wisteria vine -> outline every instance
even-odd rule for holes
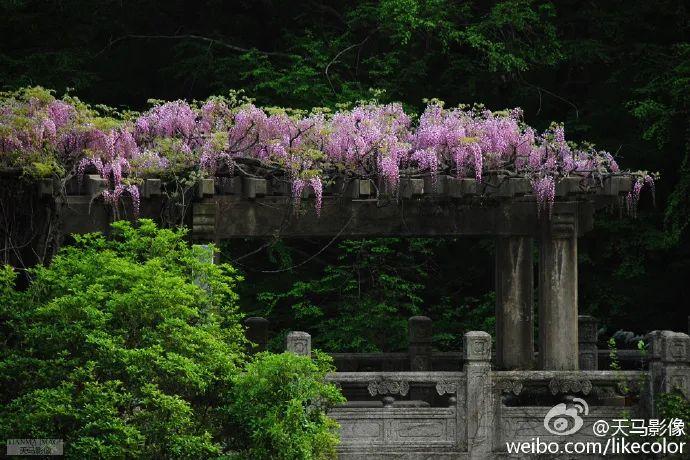
[[[115,205],[127,193],[138,210],[140,184],[145,177],[170,177],[190,170],[209,176],[222,172],[231,173],[242,160],[251,160],[274,170],[280,170],[291,185],[294,201],[298,203],[306,187],[314,191],[317,213],[321,205],[324,183],[336,176],[346,174],[352,177],[374,178],[395,195],[402,174],[448,174],[480,180],[494,170],[529,179],[540,207],[550,207],[554,200],[556,184],[561,178],[574,175],[601,180],[607,176],[621,173],[613,155],[590,145],[566,141],[563,126],[556,124],[539,133],[524,123],[521,110],[492,111],[479,107],[445,108],[441,102],[432,101],[418,119],[406,114],[400,104],[365,103],[333,113],[324,109],[307,113],[282,109],[262,109],[245,100],[217,97],[191,104],[182,100],[158,103],[148,111],[139,114],[97,110],[69,96],[58,99],[42,88],[28,88],[12,93],[3,93],[0,103],[0,167],[17,168],[34,175],[82,176],[88,169],[93,169],[109,183],[103,199]],[[628,206],[635,206],[643,186],[653,187],[653,178],[645,172],[629,173],[634,183],[628,198]]]

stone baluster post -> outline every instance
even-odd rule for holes
[[[489,458],[493,442],[493,423],[494,414],[493,395],[491,377],[491,347],[492,343],[490,334],[478,331],[472,331],[464,334],[463,340],[464,368],[467,380],[465,388],[467,443],[470,459],[482,459]]]
[[[431,345],[432,337],[432,320],[425,316],[414,316],[408,319],[408,326],[410,371],[431,371],[431,357],[432,349]]]
[[[253,352],[265,351],[267,346],[269,322],[266,318],[260,317],[247,317],[244,322],[246,329],[246,338],[255,345],[252,349]]]
[[[555,203],[552,216],[542,216],[542,231],[540,245],[539,276],[539,368],[545,370],[578,370],[578,300],[577,245],[577,203]]]
[[[534,355],[533,303],[533,242],[531,237],[510,236],[512,237],[497,237],[495,247],[496,333],[496,355],[497,367],[508,370],[517,369],[533,369]]]
[[[288,333],[286,340],[286,351],[294,353],[298,355],[306,356],[311,357],[311,337],[309,333],[298,331],[292,331]]]
[[[408,323],[408,345],[409,365],[410,371],[432,371],[431,361],[432,355],[432,329],[433,323],[431,319],[425,316],[414,316],[409,318]],[[410,389],[410,399],[429,401],[433,394],[433,388],[426,388],[414,387]]]
[[[578,318],[579,366],[580,370],[598,370],[598,352],[597,343],[598,321],[596,318],[586,315],[580,315]]]
[[[680,391],[685,397],[690,399],[690,335],[683,333],[668,331],[651,331],[645,338],[649,346],[649,373],[647,397],[645,402],[647,410],[651,417],[655,415],[655,398],[657,394],[670,392],[676,390]]]

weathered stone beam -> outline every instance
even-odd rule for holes
[[[448,236],[537,235],[539,228],[536,203],[532,202],[513,202],[488,206],[451,201],[415,200],[383,204],[375,200],[344,200],[338,197],[324,197],[320,216],[311,208],[305,207],[298,213],[292,207],[289,198],[269,197],[251,202],[230,197],[213,197],[218,209],[216,219],[216,239],[240,237],[260,237],[278,235],[285,237],[355,236]],[[581,229],[587,229],[592,223],[583,220]],[[557,203],[555,207],[560,208],[563,204]]]
[[[154,196],[160,196],[162,189],[162,183],[160,179],[150,178],[146,179],[142,187],[141,196],[147,198]]]
[[[253,199],[267,195],[267,180],[262,178],[244,177],[242,181],[242,186],[243,196],[248,199]]]
[[[80,234],[92,232],[99,232],[108,233],[111,220],[110,206],[105,206],[102,202],[93,200],[91,196],[85,195],[79,196],[69,196],[66,203],[64,203],[61,217],[62,233],[66,235],[71,234]]]
[[[338,235],[346,237],[408,236],[538,236],[539,222],[547,216],[538,216],[536,203],[528,199],[505,201],[483,201],[471,198],[463,199],[452,199],[426,195],[415,199],[385,202],[374,199],[351,199],[336,195],[324,196],[321,215],[317,216],[312,203],[304,200],[300,209],[296,210],[289,196],[261,196],[265,183],[257,183],[246,187],[251,189],[258,185],[251,199],[244,198],[243,194],[225,195],[217,194],[195,201],[189,214],[193,238],[200,240],[218,241],[222,239],[252,237],[271,237],[278,234],[283,237],[332,237]],[[68,196],[63,204],[64,210],[63,229],[65,233],[82,233],[108,230],[112,217],[111,208],[97,196],[76,195]],[[578,235],[588,231],[592,225],[593,205],[587,202],[557,202],[554,206],[555,216],[564,209],[578,208]],[[140,216],[156,220],[160,218],[165,199],[162,195],[154,196],[147,197],[142,197]],[[132,218],[131,210],[126,214],[120,213],[121,218]]]
[[[417,178],[402,178],[400,185],[400,194],[402,198],[406,198],[419,197],[425,193],[424,186],[424,180]]]
[[[603,183],[603,187],[600,191],[601,194],[615,196],[620,195],[624,195],[630,192],[632,185],[631,178],[627,176],[612,176],[604,179]]]

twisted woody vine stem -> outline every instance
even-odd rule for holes
[[[212,97],[202,102],[158,102],[145,113],[123,112],[101,106],[92,107],[69,95],[59,99],[43,88],[27,88],[0,95],[0,167],[20,169],[29,176],[82,176],[89,168],[101,175],[110,184],[102,197],[114,205],[127,193],[138,210],[140,184],[145,177],[170,178],[192,172],[198,177],[230,172],[249,162],[281,176],[290,183],[294,199],[298,200],[305,188],[312,188],[319,212],[324,183],[337,176],[375,178],[394,195],[402,175],[425,174],[432,175],[447,174],[478,179],[493,171],[529,179],[540,208],[550,208],[555,196],[555,185],[561,178],[573,175],[600,183],[606,176],[621,174],[618,164],[609,152],[596,149],[592,144],[577,144],[566,140],[563,126],[555,123],[541,133],[523,123],[521,110],[491,111],[480,106],[447,108],[440,101],[432,100],[418,119],[406,113],[400,104],[381,104],[371,101],[333,112],[324,108],[303,111],[277,108],[260,108],[233,92],[227,97]],[[634,206],[644,185],[653,188],[654,179],[646,172],[626,172],[634,182],[628,197],[628,206]]]

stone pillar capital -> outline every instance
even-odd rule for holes
[[[540,219],[541,235],[541,239],[565,239],[577,237],[579,233],[579,221],[580,217],[579,206],[578,202],[555,202],[550,214],[542,214]]]

